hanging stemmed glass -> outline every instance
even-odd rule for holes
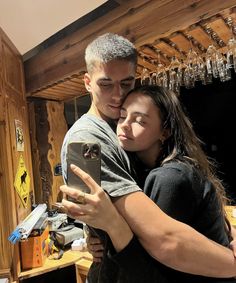
[[[217,62],[217,58],[218,58],[217,54],[218,52],[215,46],[214,45],[210,45],[207,50],[206,55],[206,59],[207,69],[208,73],[213,75],[214,78],[216,78],[220,75],[218,73]]]
[[[157,85],[157,73],[155,72],[153,72],[150,77],[150,84],[155,85]],[[152,60],[152,64],[155,65],[155,60]]]
[[[196,75],[197,69],[195,57],[196,57],[195,51],[193,51],[193,48],[191,40],[189,40],[190,42],[190,47],[189,51],[187,55],[186,62],[185,62],[187,67],[185,68],[184,73],[184,83],[185,87],[189,89],[189,88],[193,88],[195,85]]]
[[[219,77],[222,82],[226,81],[230,79],[231,79],[231,74],[228,66],[226,57],[218,50],[212,45],[210,45],[207,50],[206,59],[207,65],[207,69],[208,73],[213,75],[214,78],[218,78]]]
[[[228,42],[227,47],[227,65],[229,69],[232,68],[234,68],[235,73],[236,71],[236,42],[235,38],[231,38]]]
[[[157,62],[156,77],[156,81],[157,85],[167,88],[168,86],[168,78],[167,73],[165,67],[161,61],[160,60],[160,52],[158,49],[158,54],[157,58],[158,58]]]
[[[187,65],[185,64],[183,59],[181,59],[180,62],[180,64],[177,71],[177,77],[178,83],[180,86],[184,86],[184,71],[187,67]]]
[[[180,65],[180,63],[178,59],[174,56],[173,58],[172,56],[171,62],[168,68],[169,70],[169,89],[173,91],[177,94],[179,94],[180,88],[180,86],[177,75],[178,69]]]
[[[204,59],[204,57],[202,57],[203,62],[202,69],[201,81],[203,85],[206,85],[212,83],[212,73],[208,73],[206,58],[206,55]]]
[[[217,52],[218,52],[214,44],[208,46],[206,53],[206,62],[207,70],[208,74],[212,75],[215,78],[217,78],[219,75],[217,67]],[[218,37],[216,33],[213,31],[212,31],[211,27],[207,26],[206,29],[207,32],[211,38],[213,42],[218,41]]]
[[[194,76],[197,76],[196,80],[200,80],[203,85],[205,85],[211,83],[212,83],[212,77],[209,73],[208,75],[207,69],[206,62],[203,54],[196,53],[198,55],[196,59],[197,63],[197,74]],[[204,50],[202,49],[201,49],[202,51]]]
[[[195,85],[195,78],[193,68],[192,69],[191,65],[187,65],[186,69],[184,71],[184,84],[187,89],[193,88]]]
[[[228,18],[227,21],[227,22],[231,29],[232,37],[228,42],[227,45],[227,51],[226,55],[227,61],[227,66],[230,70],[230,68],[234,68],[235,73],[236,71],[236,41],[234,33],[235,33],[235,28],[236,28],[233,22],[232,18]]]
[[[196,52],[193,47],[193,41],[192,43],[193,38],[190,36],[188,36],[188,37],[190,44],[190,49],[187,55],[187,65],[189,65],[193,70],[194,80],[197,81],[203,81],[204,83],[205,77],[205,71],[206,73],[205,67],[205,63],[203,59],[202,55],[199,54],[199,52]]]
[[[217,67],[220,80],[223,82],[227,81],[231,79],[231,74],[230,70],[227,66],[227,62],[226,58],[222,53],[218,52],[217,51],[216,59]]]
[[[144,67],[142,70],[141,77],[141,85],[146,85],[150,84],[150,75],[148,69]]]

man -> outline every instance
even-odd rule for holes
[[[156,259],[162,263],[180,271],[214,277],[230,277],[236,275],[236,263],[231,251],[208,240],[188,226],[172,219],[162,212],[140,189],[132,177],[133,173],[131,164],[127,155],[118,145],[117,138],[114,132],[115,122],[119,117],[121,106],[127,93],[134,87],[137,58],[137,53],[134,45],[125,38],[112,34],[106,34],[94,40],[86,49],[85,58],[88,71],[85,75],[84,80],[86,88],[91,95],[92,103],[88,113],[81,117],[69,130],[65,138],[62,149],[62,162],[63,174],[66,181],[66,155],[68,142],[75,141],[100,142],[102,151],[101,182],[102,187],[112,198],[117,209],[127,222],[146,250]],[[100,280],[99,276],[113,273],[112,276],[120,277],[109,262],[109,258],[105,258],[100,266],[93,267],[91,272],[97,276],[94,282]],[[62,202],[72,216],[76,216],[75,207],[67,201]],[[69,195],[71,194],[70,188],[62,190]],[[100,282],[105,282],[107,278],[102,278]],[[106,240],[105,247],[110,244]],[[121,278],[119,282],[124,282]]]

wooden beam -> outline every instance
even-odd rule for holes
[[[236,0],[216,0],[212,1],[206,0],[165,0],[161,1],[151,0],[129,0],[105,15],[92,22],[88,25],[74,32],[50,47],[25,62],[24,67],[25,67],[26,89],[28,94],[33,92],[66,77],[70,76],[75,73],[85,72],[84,51],[88,43],[100,34],[107,32],[114,32],[125,36],[131,40],[138,48],[145,44],[150,44],[159,38],[164,37],[178,30],[185,29],[190,25],[214,15],[225,9],[236,6]]]

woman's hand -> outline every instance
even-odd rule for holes
[[[88,251],[92,254],[94,263],[95,262],[101,262],[103,257],[104,248],[99,238],[88,235],[88,237],[86,239]]]
[[[75,202],[72,202],[65,199],[62,200],[62,204],[66,213],[73,218],[81,221],[95,228],[98,228],[108,232],[110,228],[114,218],[119,218],[120,217],[116,209],[112,203],[109,197],[101,187],[86,173],[82,170],[77,167],[78,166],[71,165],[72,171],[82,179],[88,185],[91,190],[91,194],[81,192],[80,190],[71,188],[65,185],[61,186],[60,190],[71,198],[75,199]]]
[[[79,220],[87,224],[92,227],[101,229],[107,232],[113,244],[116,251],[122,250],[129,242],[132,238],[133,234],[130,228],[126,222],[123,218],[118,212],[115,207],[112,203],[109,197],[101,187],[93,180],[91,176],[86,173],[78,167],[74,165],[71,165],[71,168],[74,173],[79,176],[90,189],[92,193],[88,194],[80,191],[80,190],[71,188],[65,185],[61,186],[60,189],[63,193],[74,199],[77,203],[72,202],[65,199],[62,200],[62,203],[65,214],[66,213],[71,217]]]

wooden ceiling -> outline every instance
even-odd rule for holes
[[[64,101],[86,94],[83,82],[83,75],[85,71],[85,66],[83,56],[86,45],[95,37],[100,34],[107,32],[116,32],[129,38],[137,47],[139,54],[137,74],[137,79],[145,66],[150,72],[154,72],[159,59],[166,66],[170,65],[170,61],[173,56],[184,60],[191,46],[199,53],[205,53],[209,45],[213,44],[225,54],[227,42],[236,31],[233,27],[236,26],[236,1],[224,0],[225,1],[217,0],[181,1],[183,0],[169,1],[165,0],[161,1],[133,0],[127,1],[119,0],[119,6],[84,28],[77,31],[25,62],[26,88],[28,97],[36,97],[40,98]]]

